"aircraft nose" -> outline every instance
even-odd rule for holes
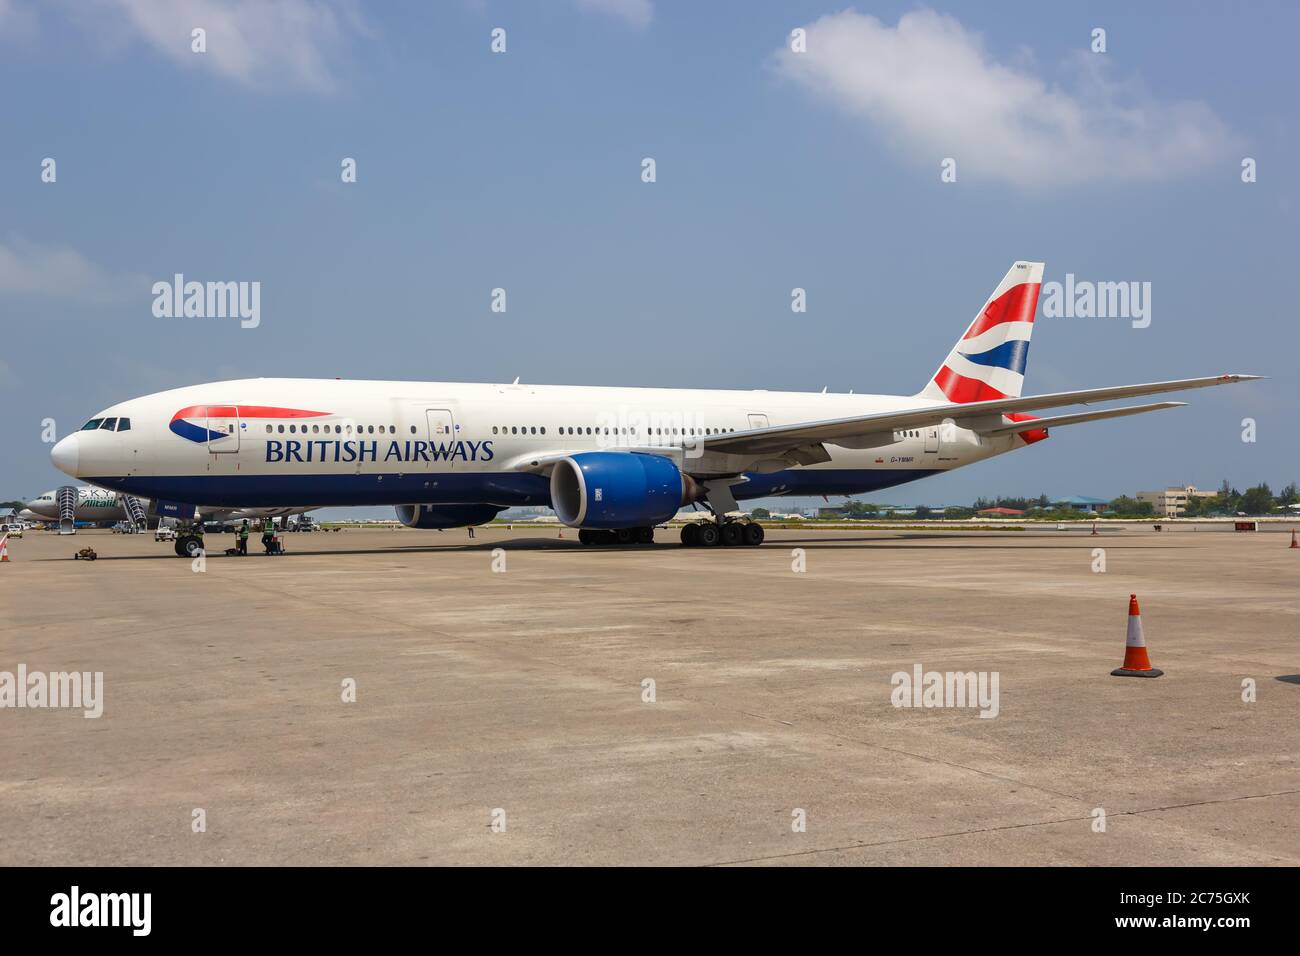
[[[58,442],[51,451],[51,459],[55,467],[72,477],[78,477],[79,453],[78,436],[74,434],[65,437]]]

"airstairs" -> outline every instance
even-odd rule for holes
[[[73,486],[63,486],[56,491],[56,498],[59,514],[59,534],[75,534],[75,514],[78,501],[78,489]]]
[[[131,524],[137,533],[147,530],[148,525],[145,508],[136,496],[121,493],[118,497],[119,503],[127,515],[127,519]]]

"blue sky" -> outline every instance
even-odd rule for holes
[[[1190,394],[1188,409],[1061,430],[1031,450],[876,496],[878,500],[954,502],[997,493],[1115,495],[1168,484],[1300,480],[1292,279],[1298,250],[1294,39],[1300,24],[1294,4],[1155,4],[838,4],[579,0],[417,3],[0,0],[0,400],[0,498],[34,494],[60,483],[41,438],[41,419],[55,418],[61,434],[114,400],[195,382],[257,375],[792,389],[916,393],[1014,259],[1044,259],[1049,280],[1150,281],[1153,322],[1143,330],[1122,319],[1038,319],[1025,390],[1044,391],[1237,371],[1270,375],[1269,382]],[[155,318],[150,286],[179,272],[195,279],[261,281],[261,326],[243,330],[235,320]],[[787,48],[792,28],[806,28],[811,47],[801,60]],[[208,53],[190,52],[190,25],[208,25]],[[342,157],[357,159],[358,183],[340,182]],[[940,182],[939,161],[957,159],[958,182]],[[791,288],[807,289],[808,312],[791,313]],[[489,311],[492,288],[507,289],[508,312]],[[1241,182],[1240,161],[1257,159],[1258,182]],[[1106,29],[1107,52],[1090,52],[1092,28]],[[57,183],[40,181],[43,158],[57,160]],[[656,159],[657,182],[641,182],[641,159]],[[506,53],[489,51],[494,27],[506,29]],[[1257,420],[1257,442],[1240,441],[1244,417]]]

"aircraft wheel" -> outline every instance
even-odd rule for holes
[[[648,526],[637,529],[637,542],[641,544],[654,544],[654,528]]]
[[[633,543],[636,539],[636,529],[628,528],[619,528],[614,533],[616,542],[620,545],[625,545]]]
[[[744,540],[744,529],[742,525],[737,522],[725,522],[720,531],[722,545],[728,547],[741,545]]]
[[[179,557],[186,557],[187,553],[185,549],[185,544],[189,539],[182,537],[177,537],[174,542],[174,548],[175,554]]]
[[[750,546],[758,546],[762,544],[765,534],[764,528],[760,525],[756,523],[751,523],[744,526],[743,536],[745,545]]]
[[[203,547],[197,538],[190,537],[184,539],[183,548],[184,546],[184,556],[194,558]]]
[[[691,522],[684,525],[681,530],[681,542],[683,546],[692,547],[700,545],[700,525],[695,522]]]
[[[593,532],[586,529],[580,529],[578,536],[579,542],[584,545],[591,545],[596,543],[593,539]]]
[[[700,546],[709,547],[719,544],[720,539],[720,534],[718,526],[712,522],[706,522],[699,525],[698,536],[698,542]]]

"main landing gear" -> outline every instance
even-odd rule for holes
[[[585,545],[596,545],[601,546],[610,545],[653,544],[654,538],[654,528],[649,526],[611,530],[583,529],[579,530],[579,542]]]
[[[696,546],[707,547],[721,545],[729,547],[761,545],[765,535],[764,530],[760,524],[750,521],[728,519],[720,523],[708,520],[688,522],[681,530],[681,541],[683,546],[692,547]]]

